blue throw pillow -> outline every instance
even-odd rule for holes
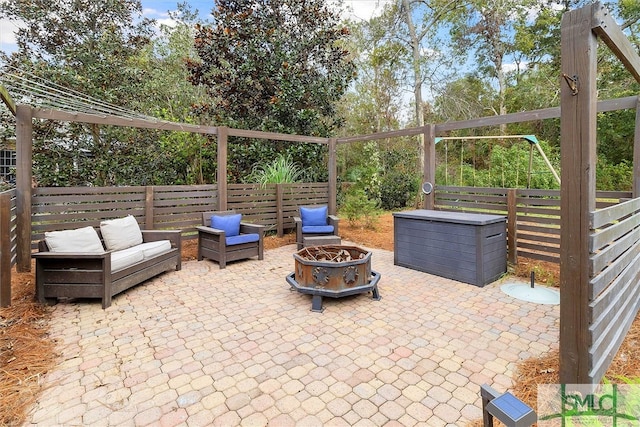
[[[310,208],[300,207],[300,213],[303,226],[323,226],[327,225],[327,205],[322,207],[314,208]]]
[[[222,216],[214,215],[211,218],[211,227],[217,229],[223,230],[225,233],[225,237],[231,237],[239,235],[241,218],[243,216],[240,214],[234,214],[232,215],[226,215]]]

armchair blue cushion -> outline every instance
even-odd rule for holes
[[[330,225],[314,226],[304,226],[303,224],[302,228],[302,232],[306,234],[322,234],[333,233],[334,229],[334,226]]]
[[[327,218],[328,206],[321,206],[323,207],[312,208],[304,207],[300,207],[300,214],[302,222],[302,227],[309,226],[327,226]]]
[[[225,238],[225,242],[227,246],[239,245],[245,243],[258,242],[260,236],[256,233],[251,233],[249,234],[244,234],[228,237]]]
[[[240,224],[242,216],[241,214],[236,214],[232,215],[226,215],[222,216],[216,215],[211,216],[211,227],[216,229],[223,230],[226,238],[238,236],[240,231]]]

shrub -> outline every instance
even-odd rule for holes
[[[281,154],[269,164],[263,165],[256,165],[251,175],[249,175],[248,179],[260,184],[264,187],[268,184],[291,183],[297,182],[303,173],[298,164],[293,161],[290,156],[286,156]]]
[[[390,171],[383,176],[380,188],[380,197],[382,210],[391,210],[406,207],[410,200],[415,196],[419,189],[420,184],[418,178],[411,174],[406,172]]]
[[[346,217],[350,224],[353,226],[360,222],[362,223],[363,227],[371,229],[375,228],[380,212],[375,201],[369,199],[363,189],[354,188],[347,193],[345,198],[345,202],[340,211],[340,216]]]

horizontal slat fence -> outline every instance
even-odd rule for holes
[[[186,238],[195,238],[195,227],[201,224],[203,212],[218,210],[219,203],[217,185],[190,185],[183,186],[81,187],[66,187],[34,188],[32,199],[32,250],[48,231],[71,229],[86,226],[99,226],[100,221],[129,215],[134,215],[144,229],[182,229]],[[267,230],[276,230],[280,233],[294,227],[293,219],[299,205],[316,204],[328,204],[329,183],[302,183],[298,184],[269,184],[263,188],[257,184],[232,184],[228,186],[228,209],[234,209],[243,214],[245,220],[267,226]]]
[[[541,190],[524,189],[516,191],[516,200],[517,254],[522,257],[555,263],[559,263],[560,249],[560,192],[556,190]]]
[[[32,248],[36,247],[37,241],[42,239],[46,231],[70,229],[86,226],[98,227],[102,220],[116,218],[132,214],[144,229],[182,229],[187,237],[192,234],[196,226],[201,224],[201,212],[217,209],[217,185],[192,185],[190,186],[143,186],[121,187],[81,187],[35,188],[32,197]]]
[[[508,221],[516,225],[509,233],[515,233],[517,256],[555,263],[559,263],[560,248],[560,190],[515,189],[515,221]],[[483,213],[488,213],[509,216],[509,210],[508,189],[464,187],[437,186],[435,193],[435,209],[444,210]],[[599,210],[615,205],[631,197],[631,192],[607,191],[598,191],[596,195],[596,205]]]
[[[591,231],[589,239],[590,249],[590,296],[589,313],[590,317],[589,336],[589,377],[594,378],[601,378],[617,352],[640,308],[640,271],[637,267],[640,263],[640,198],[635,198],[591,213]]]
[[[216,210],[218,206],[218,196],[217,185],[191,185],[189,186],[163,186],[147,187],[147,191],[152,191],[153,197],[153,204],[147,202],[146,207],[152,206],[152,212],[148,212],[145,216],[147,219],[151,218],[153,222],[145,224],[147,229],[180,229],[189,234],[195,233],[195,227],[202,224],[202,212]]]
[[[306,205],[329,204],[329,183],[293,183],[291,184],[268,184],[263,187],[257,184],[229,184],[227,193],[228,202],[228,209],[234,209],[242,214],[249,221],[264,225],[270,230],[276,230],[280,236],[285,230],[295,228],[293,217],[297,215],[298,206]]]
[[[16,195],[16,189],[0,192],[0,307],[8,307],[11,303],[11,284],[12,266],[16,264],[17,248],[17,234]]]

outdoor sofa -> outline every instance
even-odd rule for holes
[[[101,222],[99,230],[91,227],[45,233],[45,239],[38,243],[39,252],[33,254],[36,265],[36,297],[41,302],[55,303],[58,298],[101,298],[103,309],[110,306],[112,297],[163,272],[173,269],[177,271],[181,269],[181,232],[177,230],[140,230],[136,220],[133,216]]]

